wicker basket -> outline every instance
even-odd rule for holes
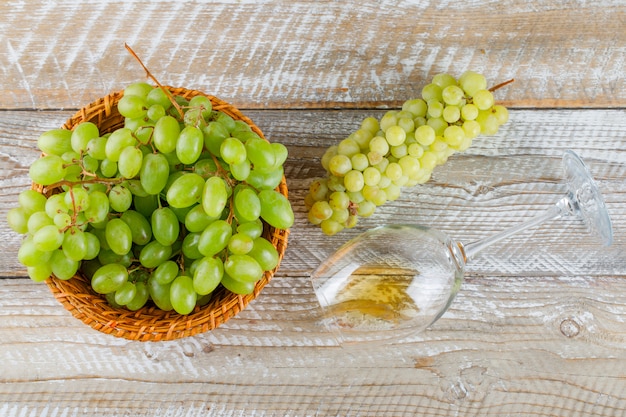
[[[92,290],[89,280],[80,271],[71,279],[66,281],[51,277],[46,282],[57,300],[75,317],[98,331],[131,340],[146,341],[164,341],[186,337],[213,330],[240,312],[254,299],[258,296],[263,288],[272,278],[278,267],[274,270],[265,273],[262,279],[258,281],[252,294],[246,295],[237,295],[220,286],[215,290],[209,303],[201,307],[196,307],[193,312],[187,315],[181,315],[173,311],[163,311],[149,303],[138,311],[131,311],[124,308],[118,309],[111,307],[102,295],[96,293]],[[70,130],[83,121],[90,121],[97,125],[102,133],[107,133],[123,126],[124,118],[117,112],[117,103],[124,92],[116,92],[100,99],[81,109],[64,124],[63,128]],[[259,136],[264,137],[260,129],[237,109],[226,102],[198,91],[181,88],[165,87],[173,94],[189,99],[197,95],[204,95],[211,100],[214,110],[219,110],[238,120],[245,121]],[[265,224],[263,236],[275,246],[282,261],[287,244],[289,231],[277,229]],[[37,184],[33,184],[33,189],[48,195],[54,194],[57,190],[45,189]],[[287,197],[288,191],[284,176],[277,190]]]

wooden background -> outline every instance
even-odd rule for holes
[[[624,0],[450,1],[175,1],[39,1],[7,1],[0,5],[0,297],[0,416],[23,416],[622,416],[626,411],[626,10]],[[172,342],[148,343],[132,342],[99,333],[71,317],[44,286],[30,281],[16,258],[20,240],[4,223],[7,210],[16,205],[17,194],[29,186],[27,167],[38,155],[36,140],[41,131],[58,127],[79,108],[144,76],[142,70],[123,47],[128,42],[162,83],[206,91],[236,105],[252,118],[270,140],[284,143],[291,153],[285,169],[296,219],[281,270],[247,310],[213,332]],[[576,221],[560,220],[521,234],[487,251],[468,266],[468,277],[450,311],[427,332],[392,346],[341,346],[312,320],[317,306],[307,277],[323,258],[351,237],[377,224],[407,221],[435,226],[467,243],[529,218],[555,202],[564,192],[560,159],[565,149],[573,149],[587,161],[603,192],[614,224],[615,242],[609,249],[598,245]],[[318,160],[325,149],[358,128],[360,121],[419,95],[422,86],[435,74],[445,71],[457,76],[469,68],[483,72],[493,84],[513,78],[516,82],[497,92],[496,99],[511,107],[511,119],[496,136],[478,138],[469,150],[450,159],[427,184],[411,189],[351,230],[329,238],[307,223],[303,199],[312,178],[324,174]]]

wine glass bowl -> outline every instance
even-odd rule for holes
[[[416,225],[389,225],[373,228],[346,243],[320,265],[311,275],[312,285],[321,307],[324,324],[333,331],[341,343],[396,340],[419,333],[429,327],[446,312],[461,287],[466,263],[482,250],[494,243],[547,221],[562,217],[573,216],[585,222],[590,230],[607,246],[612,242],[611,222],[602,197],[586,166],[574,152],[567,151],[563,157],[567,191],[564,196],[539,216],[489,237],[464,245],[442,232],[428,227]]]
[[[313,275],[313,286],[325,316],[326,323],[332,330],[337,330],[343,342],[380,340],[404,336],[425,329],[445,312],[459,290],[462,280],[465,263],[459,245],[441,231],[417,225],[391,225],[376,228],[362,234],[345,244],[319,267]],[[409,242],[418,242],[415,246]]]

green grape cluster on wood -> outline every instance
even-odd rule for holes
[[[467,150],[478,135],[494,135],[502,125],[508,121],[508,111],[504,106],[495,103],[492,91],[500,86],[488,89],[485,77],[473,71],[467,71],[457,79],[446,73],[438,74],[422,89],[421,97],[404,102],[401,109],[388,111],[379,119],[368,117],[362,121],[360,128],[339,143],[328,148],[321,159],[321,164],[327,173],[326,177],[314,180],[305,199],[310,224],[319,226],[326,235],[333,235],[346,228],[354,227],[360,217],[369,217],[375,212],[376,208],[399,197],[403,187],[411,187],[429,180],[434,169],[445,162],[453,153]]]

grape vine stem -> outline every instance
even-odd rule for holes
[[[144,70],[146,72],[146,76],[152,80],[162,91],[166,94],[173,105],[177,110],[181,118],[181,119],[185,116],[182,108],[176,101],[169,90],[164,87],[152,74],[142,61],[130,46],[125,42],[125,47],[128,51],[138,62]]]
[[[490,88],[489,89],[490,92],[493,92],[515,81],[514,79],[510,79],[506,81],[505,81]]]

